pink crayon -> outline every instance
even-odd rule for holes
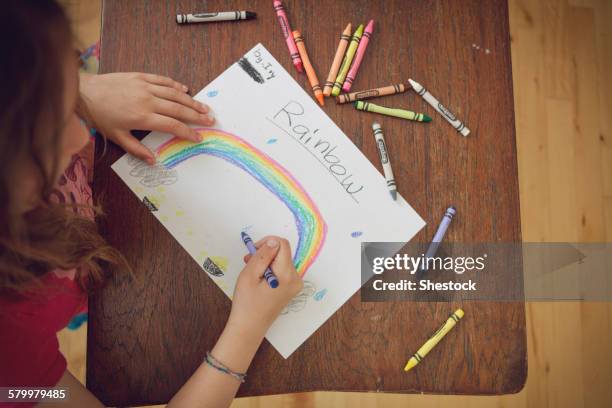
[[[278,0],[274,0],[273,5],[277,15],[277,18],[281,27],[282,32],[287,44],[293,64],[299,73],[303,72],[303,64],[297,47],[293,36],[292,32],[282,1]]]
[[[373,30],[374,26],[374,20],[370,20],[364,30],[363,35],[360,42],[358,47],[353,61],[342,88],[343,92],[349,92],[356,75],[364,56],[367,46],[372,35]]]

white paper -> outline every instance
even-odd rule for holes
[[[244,56],[241,63],[235,63],[196,95],[195,99],[209,105],[216,119],[215,129],[206,133],[215,142],[225,135],[230,141],[243,140],[251,145],[251,150],[276,163],[299,184],[314,206],[304,204],[309,200],[297,200],[310,216],[316,207],[324,223],[307,225],[305,231],[314,225],[325,226],[325,239],[304,240],[315,235],[302,232],[302,242],[319,242],[320,250],[304,274],[305,288],[278,318],[265,336],[285,359],[294,351],[346,301],[359,289],[361,283],[360,268],[360,245],[362,241],[408,242],[424,225],[424,221],[400,195],[396,202],[391,199],[384,177],[262,45],[258,44]],[[112,166],[114,170],[166,228],[230,299],[237,277],[244,266],[242,258],[247,253],[239,234],[245,230],[255,241],[267,235],[277,235],[288,238],[295,252],[299,240],[296,219],[288,204],[268,189],[256,176],[240,166],[241,155],[230,152],[228,156],[214,155],[211,150],[166,167],[162,164],[150,167],[126,154]],[[170,135],[153,132],[142,141],[154,151],[171,139]],[[169,158],[161,148],[159,162]],[[250,76],[243,67],[251,68]],[[254,157],[248,151],[245,157]]]

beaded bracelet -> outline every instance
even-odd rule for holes
[[[244,383],[246,379],[246,373],[241,373],[235,372],[231,370],[224,365],[211,355],[210,352],[207,352],[206,357],[204,361],[210,366],[226,374],[230,375],[235,378],[242,383]]]

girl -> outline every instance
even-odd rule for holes
[[[129,273],[129,267],[119,252],[108,245],[96,231],[87,176],[89,162],[81,152],[91,139],[83,120],[130,153],[152,163],[154,155],[129,134],[129,129],[149,129],[167,132],[195,141],[199,137],[186,123],[208,126],[214,122],[207,107],[187,96],[187,87],[171,79],[155,75],[134,73],[79,77],[68,21],[61,8],[52,0],[22,0],[7,2],[0,9],[0,110],[0,341],[0,387],[69,386],[70,398],[62,407],[103,406],[66,369],[66,361],[59,351],[56,335],[86,303],[86,292],[102,282],[110,273]],[[169,403],[172,407],[225,406],[230,404],[247,369],[267,330],[288,301],[301,290],[302,282],[295,271],[288,242],[278,237],[269,237],[257,243],[258,253],[249,257],[236,285],[231,312],[224,331],[207,358]],[[271,290],[261,278],[269,265],[276,274],[281,285]]]

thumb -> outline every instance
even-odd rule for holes
[[[265,271],[270,265],[276,256],[280,246],[279,239],[271,237],[267,239],[265,243],[259,247],[256,253],[252,255],[247,264],[247,265],[244,271],[254,279],[260,279],[263,275]]]
[[[151,165],[155,163],[155,157],[151,150],[144,145],[133,136],[129,131],[123,130],[114,130],[108,134],[108,138],[124,149],[128,153],[146,162]]]

